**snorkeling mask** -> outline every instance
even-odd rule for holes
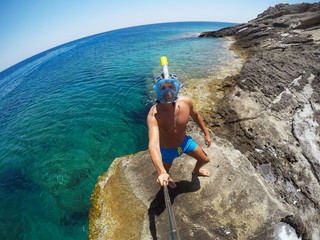
[[[167,65],[167,61],[166,57],[161,57],[161,61],[163,68],[163,74],[155,78],[156,82],[155,89],[155,91],[158,97],[158,100],[162,102],[162,103],[169,104],[173,103],[177,99],[180,86],[179,82],[176,80],[178,79],[177,75],[173,74],[169,74]]]

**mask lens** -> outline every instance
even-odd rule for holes
[[[166,103],[170,103],[174,101],[177,97],[179,90],[179,83],[174,79],[163,79],[159,81],[158,81],[155,87],[155,90],[159,100],[162,102]]]
[[[160,88],[160,92],[164,91],[166,89],[170,89],[174,91],[176,91],[176,87],[173,82],[166,82],[162,84],[161,84]]]

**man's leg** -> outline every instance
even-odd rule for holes
[[[194,151],[188,153],[186,154],[196,159],[197,161],[197,162],[193,171],[193,173],[202,176],[209,176],[210,174],[206,169],[202,169],[202,167],[210,161],[210,159],[207,155],[202,149],[199,145],[198,145]]]
[[[169,171],[172,165],[172,162],[168,163],[163,163],[164,167],[167,172],[168,174],[169,172]]]

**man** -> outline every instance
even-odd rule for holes
[[[176,79],[176,75],[170,75],[171,79],[162,79],[161,76],[157,77],[158,81],[155,88],[158,98],[157,104],[150,109],[147,119],[149,140],[149,149],[151,158],[158,173],[157,181],[162,187],[165,180],[171,188],[175,188],[176,185],[169,175],[169,171],[172,165],[174,158],[179,157],[183,152],[197,160],[197,161],[192,173],[202,176],[209,176],[209,172],[202,167],[211,160],[202,149],[195,143],[191,137],[186,135],[186,128],[190,115],[197,125],[201,128],[205,135],[205,144],[209,147],[211,144],[211,139],[201,117],[194,107],[190,98],[186,96],[178,96],[179,88],[179,84]]]

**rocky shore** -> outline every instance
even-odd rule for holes
[[[213,144],[209,149],[203,146],[203,138],[198,128],[191,123],[188,128],[188,132],[205,150],[212,160],[206,168],[212,173],[209,178],[201,178],[191,175],[194,162],[189,156],[183,156],[173,164],[171,174],[179,187],[170,191],[173,209],[181,239],[275,239],[275,229],[280,222],[288,224],[305,240],[320,240],[320,68],[320,3],[294,5],[282,4],[268,9],[253,20],[246,23],[212,32],[201,33],[201,37],[232,37],[235,41],[231,48],[244,58],[245,62],[238,74],[226,78],[221,86],[210,93],[209,99],[216,100],[215,104],[206,105],[200,111],[205,117],[205,122],[212,132]],[[107,172],[99,178],[92,195],[89,225],[89,239],[170,239],[167,216],[162,191],[155,181],[156,173],[147,151],[116,159]],[[208,89],[213,89],[212,82],[208,81]]]

